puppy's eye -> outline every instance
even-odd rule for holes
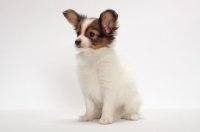
[[[77,36],[81,35],[80,34],[80,32],[77,32]]]
[[[95,34],[92,32],[91,31],[88,35],[89,37],[93,37]]]

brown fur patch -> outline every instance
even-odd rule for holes
[[[83,22],[83,21],[84,20],[80,21],[76,28],[75,29],[75,30],[77,34],[78,37],[81,33],[81,26]]]
[[[112,42],[115,38],[115,37],[111,35],[112,36],[109,36],[105,35],[103,31],[102,30],[99,20],[100,19],[95,19],[88,27],[86,30],[85,35],[87,37],[90,39],[91,43],[90,47],[94,49],[98,49],[104,47],[109,47],[109,44],[113,43]],[[94,33],[94,36],[92,37],[90,37],[89,33],[92,33],[90,32]]]

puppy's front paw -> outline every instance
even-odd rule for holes
[[[79,121],[85,122],[88,121],[92,121],[93,119],[93,117],[89,115],[84,115],[79,117]]]
[[[99,123],[103,125],[110,124],[112,123],[112,119],[110,118],[104,118],[102,117],[99,121]]]

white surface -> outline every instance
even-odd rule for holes
[[[121,56],[126,59],[135,74],[138,81],[138,88],[144,100],[143,108],[200,108],[200,36],[200,4],[199,0],[136,0],[132,1],[128,0],[118,0],[114,1],[104,0],[100,1],[84,0],[25,0],[1,0],[0,3],[0,109],[37,109],[60,108],[84,108],[82,97],[78,84],[75,70],[76,65],[74,56],[76,52],[74,49],[74,43],[76,36],[71,25],[67,21],[62,14],[63,11],[70,8],[75,10],[80,13],[86,14],[93,17],[98,17],[101,12],[108,8],[114,9],[119,15],[119,29],[116,44],[116,48]]]
[[[139,121],[135,121],[119,120],[113,124],[104,126],[98,124],[98,119],[90,122],[81,122],[77,121],[79,115],[83,114],[83,110],[55,110],[57,111],[49,110],[14,110],[6,111],[0,110],[0,132],[17,132],[15,131],[25,132],[78,132],[82,131],[87,132],[113,132],[111,131],[120,132],[124,132],[122,131],[131,132],[189,132],[200,132],[200,109],[146,109],[141,112],[142,116]]]

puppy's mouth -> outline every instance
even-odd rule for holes
[[[75,48],[83,48],[81,44],[77,45],[78,44],[75,44]]]
[[[82,48],[82,46],[74,46],[77,48]]]

